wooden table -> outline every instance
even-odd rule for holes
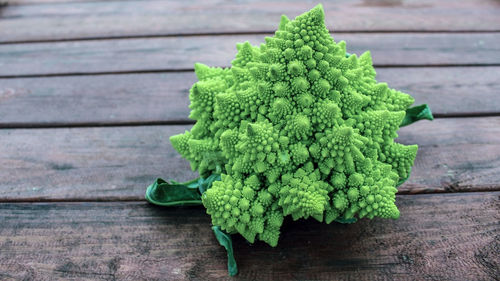
[[[181,1],[21,0],[2,0],[0,17],[0,280],[7,280],[194,280],[227,279],[226,255],[211,233],[210,220],[202,208],[162,208],[149,205],[143,198],[146,186],[159,176],[184,180],[196,177],[187,164],[171,147],[167,137],[190,128],[188,90],[194,81],[193,64],[199,62],[214,66],[227,66],[235,53],[235,43],[247,40],[257,45],[276,29],[281,13],[294,17],[316,5],[308,1]],[[499,280],[500,273],[500,3],[492,0],[442,1],[324,1],[327,24],[337,41],[347,40],[349,52],[359,54],[368,49],[372,52],[379,80],[413,95],[418,103],[429,103],[437,120],[425,121],[400,130],[398,141],[405,144],[419,144],[419,150],[411,178],[399,191],[396,202],[402,214],[399,220],[366,219],[352,225],[322,224],[312,221],[287,222],[278,247],[272,248],[262,243],[248,244],[240,236],[233,239],[240,272],[236,280],[378,280],[386,279],[427,280]]]

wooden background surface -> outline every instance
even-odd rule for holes
[[[262,243],[248,244],[240,236],[233,239],[240,274],[234,278],[227,277],[225,252],[212,235],[209,218],[202,208],[161,208],[149,205],[142,199],[146,188],[157,176],[186,180],[196,176],[170,146],[168,137],[190,128],[187,91],[195,80],[192,63],[199,62],[215,66],[227,66],[235,53],[235,43],[248,40],[256,45],[277,28],[281,13],[294,17],[314,6],[314,1],[208,1],[0,0],[0,280],[267,280],[500,280],[500,3],[494,0],[350,1],[324,1],[327,24],[336,40],[347,40],[348,52],[355,53],[371,50],[379,80],[413,95],[418,103],[429,103],[437,118],[432,122],[423,121],[400,130],[398,141],[405,144],[419,144],[419,150],[411,178],[400,189],[397,201],[402,217],[398,220],[364,220],[352,225],[325,225],[312,221],[286,222],[278,248],[271,248]]]

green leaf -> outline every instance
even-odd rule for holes
[[[213,174],[206,178],[198,178],[182,183],[172,180],[169,182],[159,178],[147,188],[145,196],[146,200],[153,204],[164,206],[179,206],[202,205],[201,196],[207,189],[209,189],[214,181],[220,180],[220,174]]]
[[[170,183],[160,178],[159,177],[156,181],[147,188],[145,196],[146,200],[154,204],[162,206],[177,206],[202,205],[201,195],[198,189],[198,179],[184,183],[179,183],[174,181]]]
[[[238,272],[236,261],[235,262],[232,244],[232,240],[230,235],[222,231],[220,227],[218,226],[212,226],[212,229],[217,239],[221,246],[225,247],[225,248],[227,252],[228,262],[228,271],[230,276],[235,276]]]
[[[417,121],[425,119],[429,120],[433,120],[434,118],[430,109],[428,105],[427,104],[423,104],[413,107],[409,108],[406,110],[406,114],[400,126],[401,127],[409,125]]]

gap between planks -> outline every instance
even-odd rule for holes
[[[191,125],[195,125],[195,120],[160,120],[156,121],[129,121],[107,122],[86,122],[56,123],[0,123],[0,130],[5,129],[43,129],[86,128],[113,127],[137,127],[148,126]],[[433,114],[434,118],[465,118],[488,117],[496,117],[500,116],[500,112],[465,112],[463,113],[449,113],[451,114],[443,113]]]
[[[5,203],[88,203],[111,202],[131,202],[136,203],[147,202],[146,199],[142,199],[133,195],[128,197],[114,197],[92,198],[81,198],[77,197],[73,198],[34,198],[30,197],[26,198],[10,198],[6,199],[0,198],[0,204]],[[489,189],[482,189],[481,187],[475,188],[471,188],[467,190],[459,190],[455,191],[450,189],[448,190],[433,189],[425,190],[406,190],[398,191],[395,195],[411,195],[413,196],[427,194],[446,194],[451,193],[455,194],[460,193],[488,193],[500,191],[500,185],[493,187]]]
[[[113,75],[140,74],[169,73],[194,72],[194,68],[181,68],[177,69],[156,69],[146,70],[114,71],[92,72],[76,72],[58,73],[36,74],[3,75],[0,75],[0,79],[36,78],[64,77],[83,76],[90,76]],[[418,64],[400,64],[396,65],[380,64],[373,64],[373,67],[378,68],[441,68],[464,67],[499,67],[500,63],[493,63],[489,64],[479,63],[468,63],[464,64],[452,63],[450,64],[426,64],[422,65]],[[226,68],[224,66],[213,66],[216,67]]]
[[[273,30],[262,30],[260,31],[256,31],[216,32],[190,33],[175,33],[155,34],[133,35],[108,36],[106,37],[79,37],[55,39],[35,39],[31,40],[9,41],[4,42],[0,41],[0,45],[25,44],[50,43],[67,42],[90,41],[113,40],[136,39],[149,39],[158,38],[181,37],[192,37],[211,36],[215,37],[220,36],[259,35],[270,36],[275,35]],[[343,30],[331,32],[331,34],[369,34],[380,33],[385,34],[414,33],[432,34],[437,33],[448,33],[455,34],[466,33],[493,34],[500,33],[500,29],[498,30],[439,30],[382,30]]]

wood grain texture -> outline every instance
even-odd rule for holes
[[[175,121],[186,121],[189,114],[189,88],[197,80],[193,72],[175,73],[133,74],[86,76],[52,77],[9,79],[0,79],[0,127],[27,124],[85,124],[89,123],[102,124],[136,122]]]
[[[142,200],[146,188],[157,177],[171,178],[182,181],[196,177],[195,173],[191,172],[188,163],[175,152],[168,141],[169,136],[183,132],[191,126],[140,126],[136,127],[116,127],[56,129],[8,129],[0,130],[0,177],[0,201],[75,200]],[[400,193],[442,192],[499,190],[498,175],[500,171],[500,117],[489,117],[487,118],[454,118],[438,119],[432,122],[424,121],[402,129],[398,141],[405,144],[417,144],[420,146],[410,180],[400,187]]]
[[[312,8],[318,2],[306,1],[241,1],[217,0],[199,1],[92,1],[84,3],[59,3],[39,5],[13,5],[2,8],[0,26],[0,42],[43,40],[158,35],[196,34],[204,33],[273,32],[278,25],[281,14],[285,14],[292,18]],[[344,1],[324,2],[327,26],[334,31],[450,31],[500,30],[500,5],[495,0],[444,1],[400,1],[383,0],[373,1]]]
[[[229,66],[236,53],[236,43],[247,41],[257,45],[264,42],[265,34],[250,35],[197,36],[180,37],[102,40],[0,45],[0,77],[4,76],[79,74],[110,72],[156,71],[192,70],[196,61],[212,66]],[[348,52],[360,55],[370,49],[375,66],[475,65],[500,65],[500,33],[358,33],[356,34],[338,34],[334,35],[336,41],[345,40],[348,44]]]
[[[500,117],[483,117],[481,118],[461,118],[437,119],[431,122],[419,122],[400,129],[397,141],[404,144],[418,144],[419,148],[410,179],[399,190],[404,193],[437,192],[449,192],[475,190],[500,190],[500,184],[498,177],[500,170]]]
[[[142,203],[125,202],[101,203],[0,204],[0,251],[0,277],[5,280],[46,280],[50,279],[81,280],[328,280],[460,280],[494,280],[499,276],[500,192],[399,196],[396,201],[402,215],[399,220],[365,219],[351,225],[332,224],[328,225],[310,220],[285,223],[279,245],[274,249],[261,242],[249,246],[241,236],[234,235],[233,243],[240,273],[234,279],[227,276],[225,251],[219,246],[210,229],[210,220],[202,208],[161,208]]]
[[[76,198],[105,200],[134,198],[143,200],[146,187],[157,177],[173,178],[183,181],[196,177],[185,160],[172,148],[168,139],[172,135],[183,132],[191,126],[148,126],[146,127],[120,127],[57,129],[0,130],[0,142],[5,141],[7,145],[0,145],[1,167],[10,167],[0,169],[0,197],[9,198],[45,198],[49,199],[66,198]]]
[[[202,208],[160,208],[144,203],[145,188],[158,176],[183,181],[197,176],[171,146],[167,138],[192,127],[188,125],[150,126],[154,124],[187,124],[188,89],[195,80],[192,70],[195,61],[215,66],[228,66],[236,51],[235,44],[246,40],[258,45],[276,28],[282,13],[294,17],[317,4],[311,1],[149,0],[0,0],[0,226],[0,280],[389,280],[499,280],[500,270],[500,117],[446,118],[421,122],[401,129],[397,142],[420,145],[411,177],[400,189],[396,202],[401,212],[400,220],[364,220],[352,225],[326,225],[313,221],[285,222],[279,247],[271,248],[261,242],[250,246],[240,235],[233,238],[240,274],[235,278],[227,278],[226,253],[212,235],[210,220]],[[500,2],[493,0],[422,0],[341,0],[325,4],[326,22],[336,41],[347,40],[349,52],[358,54],[371,49],[379,80],[415,96],[417,104],[428,103],[436,114],[442,116],[500,115]],[[4,129],[20,127],[64,127],[46,129]]]
[[[500,112],[500,67],[478,67],[414,68],[399,68],[382,68],[376,69],[377,73],[377,80],[385,82],[392,88],[400,90],[411,95],[415,98],[415,104],[420,104],[425,103],[429,104],[433,112],[439,115],[468,115],[495,113]]]
[[[168,122],[188,121],[189,109],[188,90],[197,80],[193,72],[176,73],[131,74],[113,75],[81,76],[0,79],[0,127],[33,126],[49,126],[55,124],[114,124]],[[436,115],[500,114],[500,67],[457,67],[431,68],[379,68],[377,79],[386,82],[392,87],[411,94],[416,100],[415,104],[427,103]]]

